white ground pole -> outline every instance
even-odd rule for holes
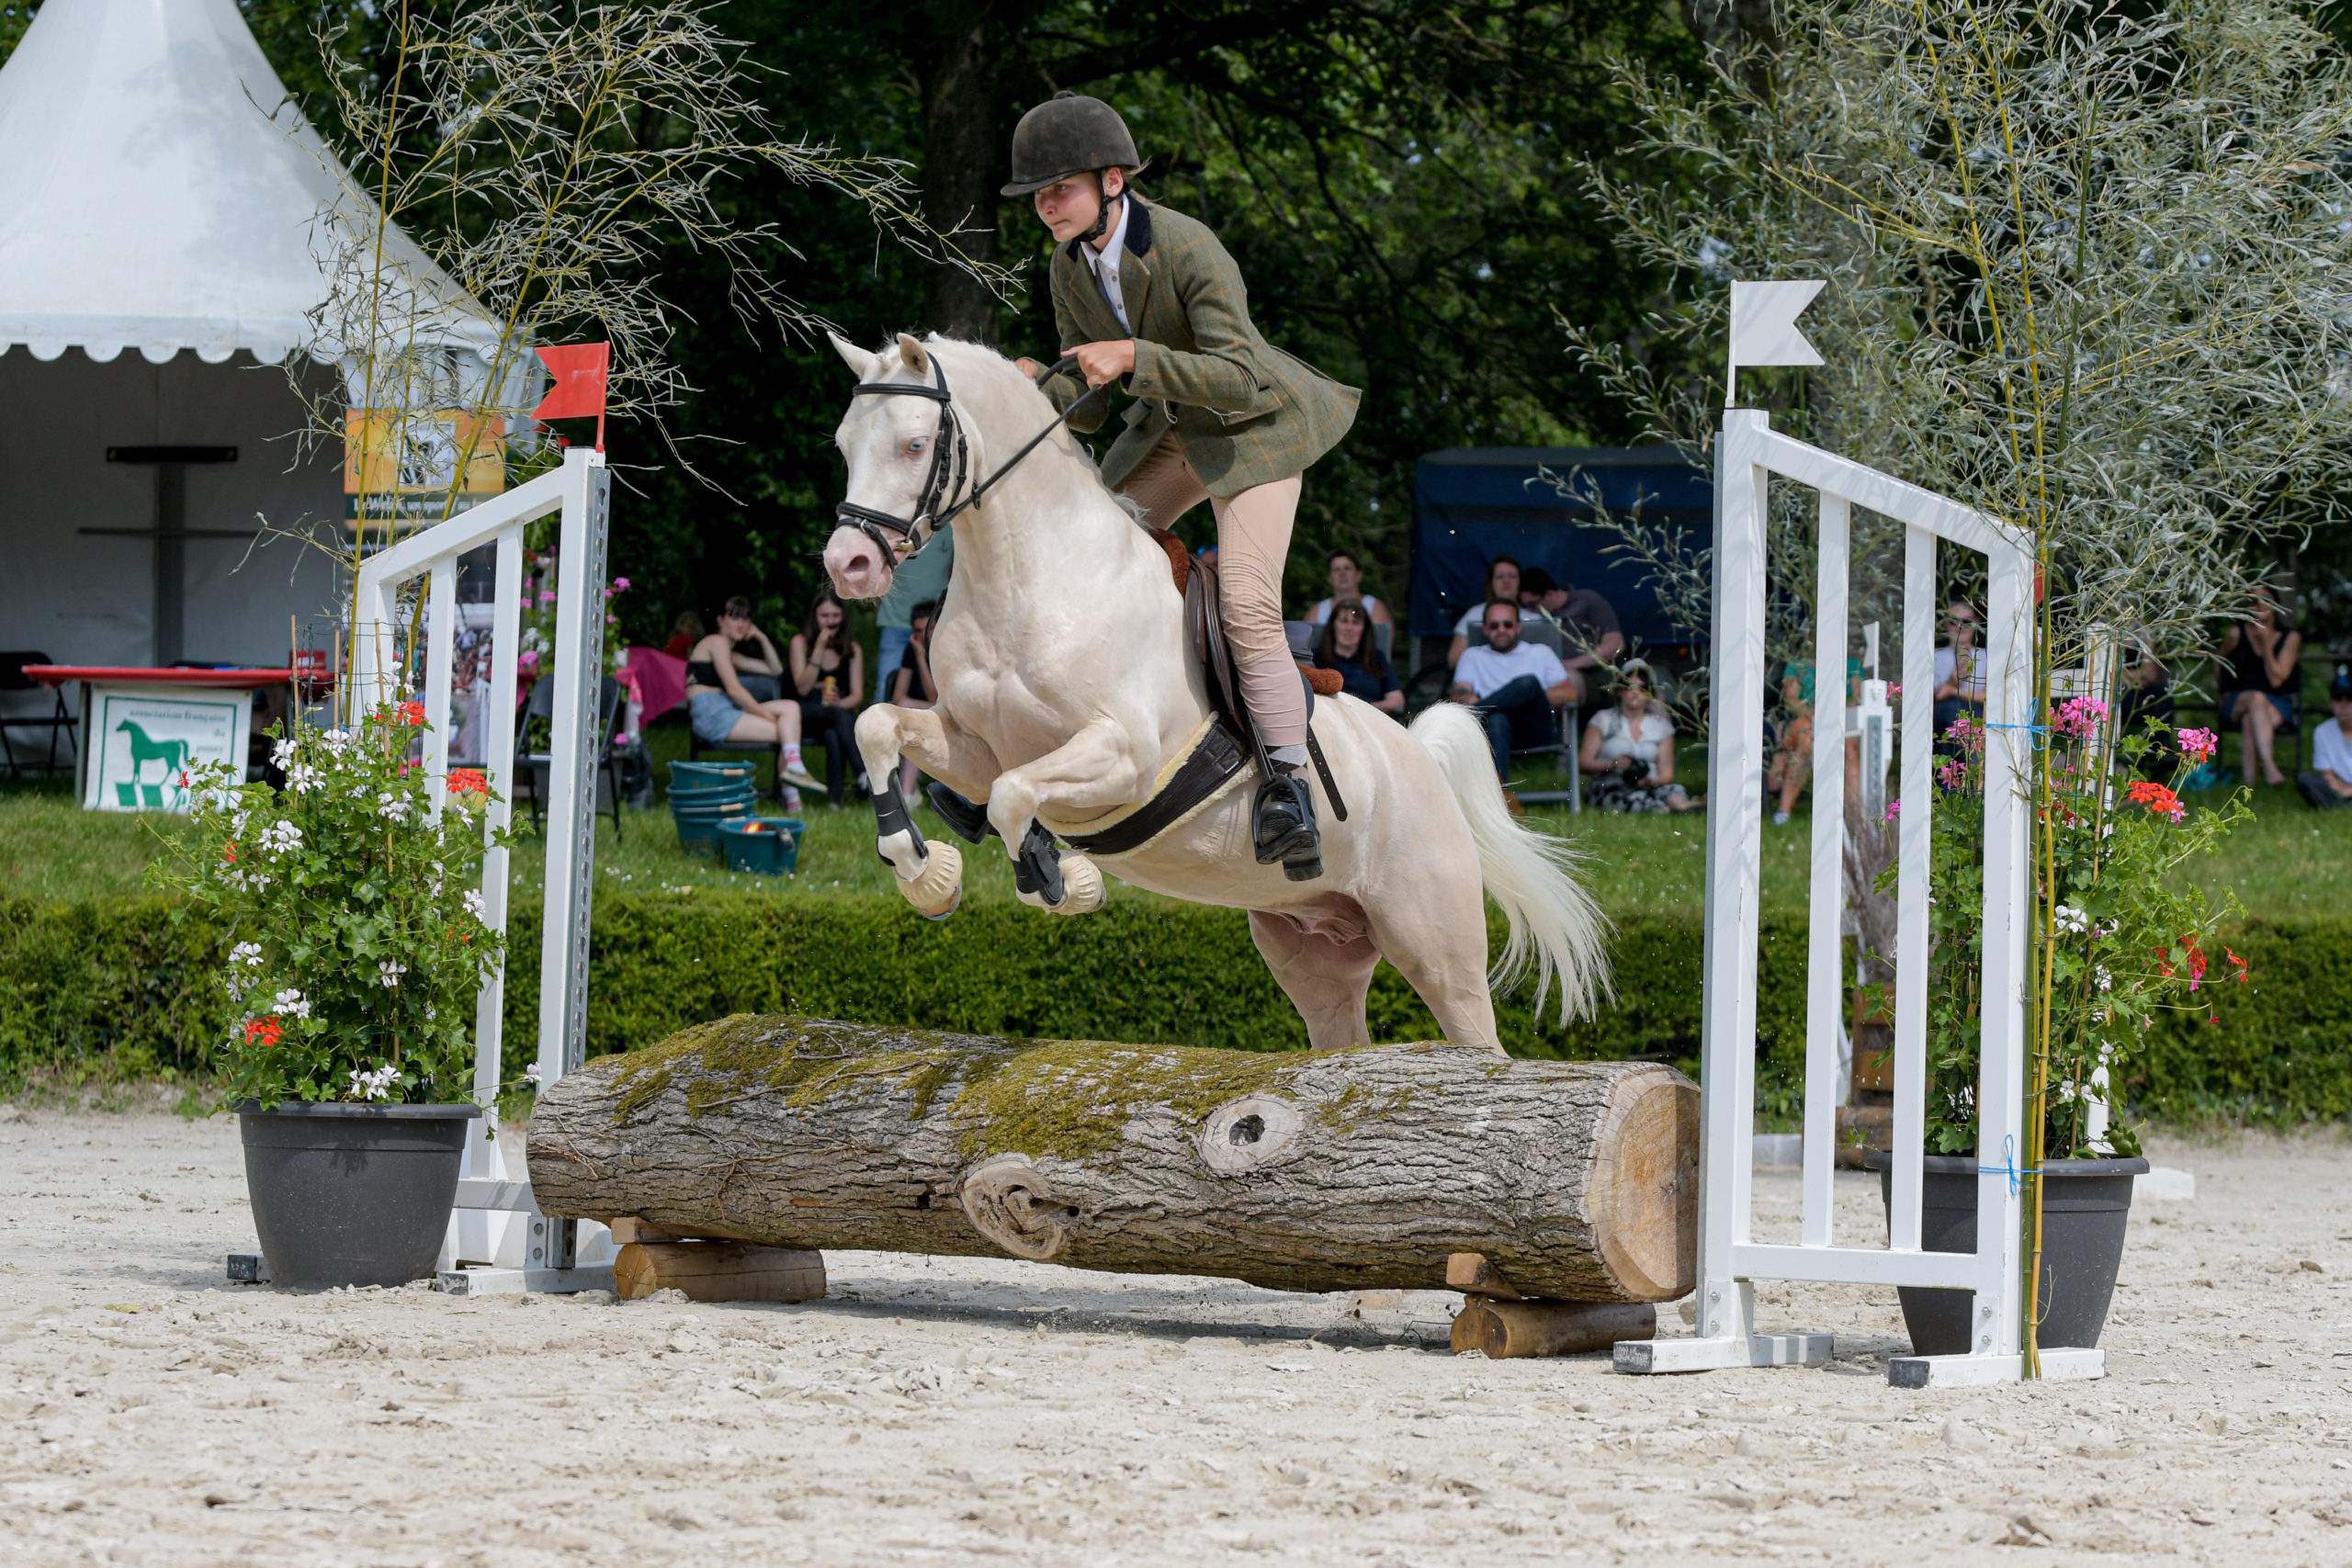
[[[538,1068],[542,1090],[583,1060],[594,846],[594,754],[604,630],[603,584],[609,516],[609,477],[603,454],[574,447],[560,468],[386,548],[362,565],[355,603],[359,636],[351,695],[361,705],[401,697],[398,662],[388,670],[400,586],[424,576],[426,653],[423,696],[432,728],[425,743],[427,773],[437,781],[447,773],[458,557],[487,544],[495,544],[492,685],[485,765],[493,796],[487,827],[504,828],[512,814],[524,528],[539,518],[560,511],[553,716],[544,902]],[[457,1201],[440,1263],[443,1288],[465,1294],[611,1287],[612,1246],[605,1228],[591,1222],[553,1221],[538,1214],[526,1180],[509,1171],[495,1138],[503,1031],[503,969],[485,982],[477,1007],[474,1096],[486,1110],[486,1138],[469,1141]],[[486,922],[505,931],[509,900],[508,852],[492,848],[482,867]],[[446,790],[435,790],[435,810],[446,805]],[[371,621],[383,636],[364,635]]]
[[[1637,1374],[1819,1362],[1832,1351],[1828,1333],[1756,1333],[1752,1282],[1770,1279],[1971,1290],[1978,1340],[1965,1356],[1895,1358],[1889,1373],[1897,1387],[2010,1382],[2021,1378],[2019,1200],[2013,1183],[2024,1077],[2028,807],[2022,793],[2032,737],[2032,553],[2007,525],[1949,500],[1774,432],[1762,410],[1727,409],[1718,455],[1704,973],[1698,1321],[1695,1337],[1618,1344],[1616,1369]],[[1858,506],[1906,525],[1900,837],[1891,1239],[1887,1247],[1836,1246],[1832,1227],[1838,1026],[1844,1011],[1840,946],[1844,702],[1816,702],[1802,1220],[1796,1245],[1757,1244],[1751,1231],[1758,900],[1761,868],[1767,483],[1775,473],[1819,491],[1816,681],[1843,680],[1850,513]],[[1989,578],[1984,963],[1978,1248],[1973,1254],[1920,1249],[1926,1057],[1928,857],[1932,811],[1932,694],[1939,538],[1986,554]],[[2099,1350],[2043,1350],[2044,1378],[2102,1376]]]

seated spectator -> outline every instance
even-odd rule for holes
[[[1644,660],[1630,660],[1616,671],[1616,704],[1597,713],[1583,736],[1577,761],[1587,781],[1587,801],[1599,809],[1647,813],[1678,812],[1704,807],[1704,797],[1693,800],[1675,777],[1674,726],[1652,690],[1654,672]]]
[[[1519,596],[1521,613],[1521,641],[1545,647],[1557,654],[1566,650],[1564,631],[1557,618],[1543,607],[1544,599],[1557,592],[1549,575],[1542,567],[1531,567],[1522,571]]]
[[[1952,755],[1958,748],[1943,738],[1963,714],[1977,725],[1983,722],[1986,687],[1984,658],[1975,640],[1982,623],[1972,604],[1956,597],[1949,602],[1945,626],[1948,642],[1934,651],[1933,721],[1939,755]]]
[[[1335,605],[1353,602],[1361,604],[1374,626],[1393,626],[1392,615],[1377,597],[1361,592],[1363,572],[1354,557],[1348,551],[1337,550],[1329,557],[1329,581],[1333,593],[1311,607],[1305,619],[1318,628],[1329,622]]]
[[[694,647],[707,635],[704,624],[697,614],[690,610],[681,614],[675,620],[672,632],[662,650],[672,658],[687,659]]]
[[[2143,777],[2158,782],[2169,781],[2180,754],[2178,744],[2172,732],[2177,708],[2170,693],[2168,671],[2146,649],[2135,647],[2123,649],[2120,664],[2117,735],[2127,736],[2146,732],[2150,744],[2139,765]],[[2193,778],[2186,787],[2200,787]]]
[[[1552,744],[1557,737],[1553,709],[1575,702],[1577,685],[1555,655],[1540,646],[1520,642],[1520,609],[1513,600],[1500,599],[1487,604],[1480,627],[1486,643],[1465,650],[1458,666],[1451,698],[1479,709],[1495,758],[1498,778],[1509,779],[1511,750]]]
[[[1466,649],[1484,639],[1483,623],[1493,604],[1499,602],[1518,605],[1521,573],[1520,562],[1507,554],[1496,557],[1488,564],[1482,603],[1466,611],[1457,623],[1447,658],[1448,669],[1458,669]]]
[[[778,795],[788,812],[801,809],[800,788],[825,789],[807,771],[800,753],[801,713],[797,702],[755,699],[744,687],[740,670],[775,677],[783,668],[771,639],[751,620],[749,600],[739,596],[729,600],[719,617],[719,630],[705,637],[690,650],[686,690],[690,722],[695,735],[707,745],[726,741],[773,742],[779,746]],[[739,651],[739,645],[754,643],[763,651],[756,656]]]
[[[860,793],[865,793],[865,771],[854,739],[854,711],[862,702],[864,688],[863,649],[850,635],[844,605],[828,586],[814,598],[800,631],[794,636],[788,649],[795,699],[800,711],[803,738],[823,744],[827,754],[827,789],[834,804],[847,804],[846,785],[854,775]]]
[[[1317,667],[1339,671],[1343,681],[1342,691],[1390,714],[1401,716],[1405,695],[1387,661],[1381,656],[1372,631],[1372,618],[1363,603],[1343,598],[1329,613],[1314,643],[1314,662]]]
[[[939,609],[936,602],[924,602],[913,607],[910,615],[910,639],[892,680],[890,701],[896,706],[911,709],[927,709],[936,705],[939,694],[928,663],[929,637]],[[912,797],[919,770],[912,757],[901,757],[899,786],[901,796]]]
[[[2352,802],[2352,672],[2340,664],[2328,692],[2332,717],[2313,728],[2312,741],[2312,769],[2298,774],[2297,788],[2314,809],[2336,809]]]
[[[1797,798],[1810,783],[1814,736],[1815,671],[1811,663],[1794,662],[1786,665],[1780,693],[1787,716],[1781,726],[1776,749],[1766,773],[1766,794],[1779,796],[1771,819],[1776,826],[1787,824]]]
[[[1521,598],[1523,617],[1531,600],[1545,619],[1559,628],[1561,659],[1578,684],[1579,703],[1587,700],[1597,671],[1611,665],[1627,647],[1619,620],[1611,602],[1596,591],[1571,589],[1555,584],[1541,569],[1532,569],[1522,577]]]
[[[2287,782],[2274,759],[2275,735],[2281,727],[2296,722],[2295,702],[2301,691],[2301,637],[2278,604],[2276,591],[2267,583],[2256,589],[2254,619],[2230,626],[2220,648],[2219,710],[2222,728],[2241,729],[2244,739],[2241,765],[2250,780],[2257,762],[2266,784],[2276,787]],[[2251,749],[2253,759],[2244,758],[2243,750]]]

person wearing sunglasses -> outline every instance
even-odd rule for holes
[[[1982,623],[1976,611],[1966,600],[1956,598],[1950,602],[1944,623],[1947,641],[1934,651],[1934,723],[1938,753],[1946,754],[1955,749],[1942,739],[1963,713],[1977,726],[1983,723],[1986,688],[1984,650],[1977,645]]]
[[[1451,699],[1476,707],[1481,715],[1494,755],[1498,777],[1508,781],[1512,750],[1547,745],[1558,739],[1553,710],[1577,700],[1578,683],[1551,649],[1521,640],[1521,611],[1515,599],[1498,599],[1487,604],[1481,625],[1486,646],[1466,649],[1456,667]]]

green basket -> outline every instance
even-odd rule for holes
[[[764,875],[790,874],[797,869],[797,845],[805,825],[797,818],[756,818],[746,820],[728,820],[718,825],[717,835],[721,852],[729,870]]]
[[[668,793],[671,796],[688,795],[716,789],[755,786],[759,765],[754,761],[702,762],[680,761],[669,764],[671,773]]]
[[[743,797],[709,809],[673,810],[682,849],[690,853],[719,853],[718,833],[722,823],[748,820],[753,807],[748,794]]]

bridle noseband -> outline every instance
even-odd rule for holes
[[[1084,393],[985,479],[976,483],[961,500],[952,500],[965,485],[970,469],[970,446],[945,380],[944,363],[935,353],[932,356],[934,384],[860,382],[852,395],[913,396],[935,400],[940,405],[940,424],[933,442],[932,465],[912,517],[907,518],[845,501],[837,507],[837,522],[855,527],[870,538],[894,568],[915,557],[964,511],[978,506],[989,490],[1075,413],[1093,392]],[[1040,378],[1039,385],[1077,363],[1075,354],[1060,359]],[[904,549],[884,536],[884,529],[899,536]]]

